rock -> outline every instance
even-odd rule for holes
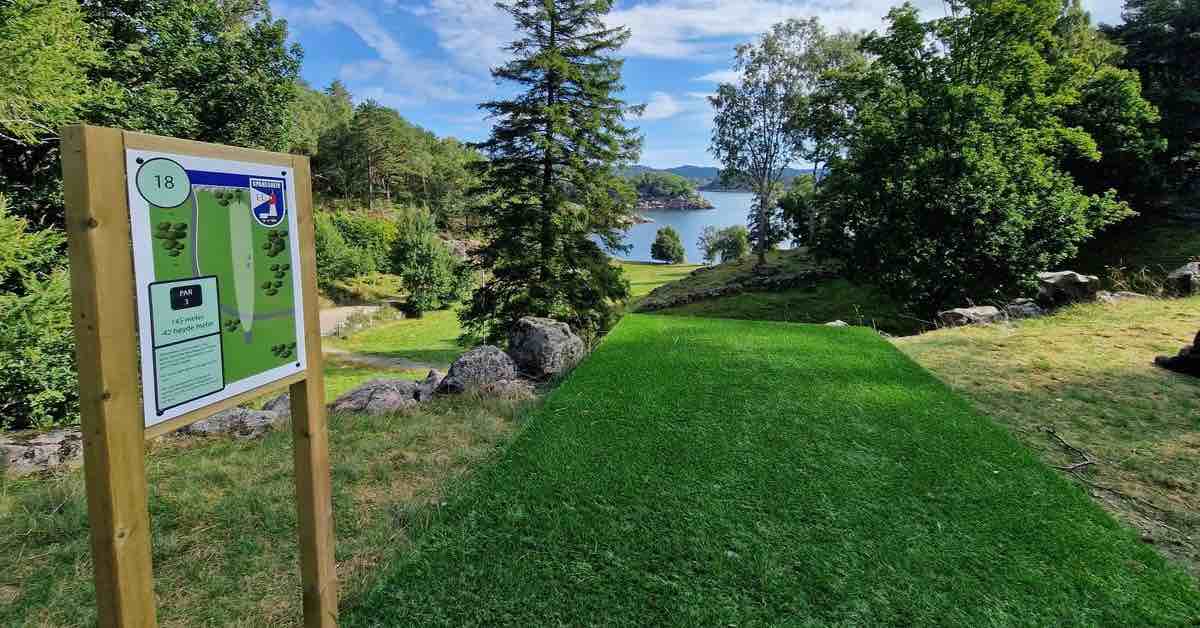
[[[1187,346],[1180,350],[1176,356],[1159,356],[1155,358],[1155,364],[1166,369],[1183,374],[1200,377],[1200,332],[1198,332],[1191,346]]]
[[[1004,306],[1004,313],[1011,319],[1029,318],[1040,316],[1045,313],[1044,309],[1037,304],[1033,299],[1025,298],[1020,298]]]
[[[849,324],[839,319],[840,320],[836,320],[826,323],[825,322],[825,326],[836,327],[849,327]]]
[[[1148,298],[1147,296],[1136,292],[1122,291],[1111,292],[1102,290],[1097,292],[1097,300],[1103,303],[1108,304],[1116,303],[1122,301],[1132,299],[1139,299]]]
[[[207,418],[193,423],[180,429],[180,433],[209,436],[220,434],[229,434],[239,438],[254,438],[262,436],[273,428],[278,419],[276,412],[249,409],[241,407],[235,407],[217,413]]]
[[[445,374],[435,369],[431,369],[428,373],[426,377],[421,383],[421,392],[426,396],[419,401],[424,401],[432,397],[445,377]]]
[[[290,393],[284,393],[267,402],[263,406],[262,410],[275,413],[279,419],[290,419],[291,415],[291,404]]]
[[[1192,261],[1177,269],[1168,274],[1167,279],[1167,286],[1170,293],[1180,296],[1189,296],[1195,294],[1200,293],[1200,261]]]
[[[432,391],[422,382],[395,379],[397,380],[373,380],[345,393],[336,399],[330,407],[331,412],[345,412],[378,415],[395,413],[415,407],[419,402],[427,400],[432,396]]]
[[[1038,300],[1043,306],[1050,307],[1069,303],[1094,301],[1099,287],[1099,278],[1092,275],[1085,275],[1072,271],[1038,272],[1039,291]]]
[[[477,389],[480,394],[515,401],[521,401],[534,398],[536,394],[533,384],[526,380],[516,379],[501,380],[484,384]]]
[[[0,470],[13,475],[25,475],[78,464],[82,461],[82,440],[80,430],[64,429],[27,436],[12,436],[0,438]]]
[[[986,324],[994,322],[1002,318],[1002,314],[999,309],[993,306],[975,306],[977,307],[957,308],[938,313],[938,318],[944,325],[952,327],[976,324]]]
[[[508,334],[509,345],[508,354],[523,374],[536,379],[543,379],[565,373],[577,365],[584,355],[586,349],[583,340],[573,333],[568,325],[548,318],[532,317],[522,317]]]
[[[478,388],[486,384],[517,378],[517,365],[510,356],[496,346],[484,345],[465,352],[453,363],[448,372],[437,388],[437,392],[454,394]]]

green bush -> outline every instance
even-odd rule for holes
[[[408,294],[408,304],[413,310],[425,311],[446,307],[462,300],[473,287],[469,268],[454,257],[445,243],[437,236],[434,218],[427,210],[412,208],[401,212],[398,218],[399,234],[394,244],[391,257],[392,272],[401,277],[404,287]]]
[[[675,264],[684,262],[686,257],[679,233],[672,227],[668,225],[658,229],[655,239],[651,246],[651,255],[653,259]]]
[[[389,212],[339,211],[328,214],[334,225],[347,243],[369,257],[372,271],[386,272],[393,247],[399,234],[396,217]]]
[[[712,226],[706,226],[698,240],[698,247],[703,251],[705,262],[710,264],[718,260],[722,262],[728,262],[740,260],[748,254],[750,249],[748,228],[741,225],[735,225],[722,229],[718,229]]]
[[[314,224],[315,229],[314,240],[316,254],[317,278],[318,287],[323,292],[329,293],[337,282],[374,272],[378,269],[369,254],[349,244],[335,224],[331,214],[324,212],[316,212]]]
[[[61,266],[63,238],[61,233],[51,230],[32,231],[26,221],[9,213],[7,199],[0,195],[0,265],[0,429],[44,428],[77,423],[79,409],[68,272]]]

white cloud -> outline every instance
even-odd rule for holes
[[[650,96],[649,100],[641,117],[642,120],[662,120],[676,116],[684,110],[683,106],[672,96],[664,92],[653,92]]]
[[[736,83],[740,78],[740,73],[731,69],[714,71],[692,79],[694,81],[721,83]]]
[[[431,0],[430,4],[420,9],[431,18],[431,25],[438,38],[439,45],[466,71],[483,74],[506,61],[509,54],[503,49],[516,37],[511,16],[495,6],[494,0]]]
[[[376,58],[362,59],[344,64],[339,71],[339,77],[350,82],[386,82],[390,88],[376,86],[357,90],[359,97],[373,99],[394,106],[423,103],[431,100],[442,101],[463,99],[463,93],[459,88],[468,78],[444,62],[417,57],[409,53],[380,21],[377,14],[354,2],[326,0],[315,0],[308,7],[296,7],[290,4],[280,4],[276,7],[279,14],[293,24],[303,27],[324,27],[338,25],[348,29],[377,54]]]

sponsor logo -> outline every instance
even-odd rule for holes
[[[251,212],[257,222],[263,226],[269,228],[274,227],[281,223],[286,215],[284,188],[284,182],[279,180],[250,178]]]

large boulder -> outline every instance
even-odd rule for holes
[[[565,373],[578,364],[585,354],[585,345],[582,339],[573,333],[568,325],[548,318],[524,317],[519,320],[509,334],[509,354],[523,374],[536,379],[543,379]]]
[[[19,435],[0,438],[0,470],[12,475],[26,475],[66,466],[78,465],[82,459],[82,440],[80,431],[68,429],[30,435]]]
[[[286,392],[270,400],[263,405],[262,410],[275,413],[279,419],[290,419],[291,415],[291,401],[290,394]]]
[[[1155,363],[1160,367],[1180,373],[1200,378],[1200,332],[1198,332],[1191,346],[1186,346],[1175,356],[1160,356],[1155,359]]]
[[[180,429],[180,433],[209,436],[224,434],[240,438],[254,438],[262,436],[274,427],[279,418],[275,412],[251,409],[240,407],[235,407],[217,413],[207,418],[193,423]]]
[[[952,327],[977,324],[986,324],[995,322],[1003,317],[1001,311],[993,306],[974,306],[976,307],[956,308],[938,313],[938,318],[944,325]]]
[[[374,380],[361,385],[341,395],[331,404],[330,411],[337,413],[363,413],[373,415],[380,415],[396,413],[415,407],[425,396],[420,383],[409,380]]]
[[[1173,294],[1181,296],[1189,296],[1195,294],[1200,293],[1200,261],[1193,261],[1169,273],[1167,277],[1167,286],[1169,291]]]
[[[437,392],[453,394],[460,393],[470,390],[478,390],[489,384],[505,380],[517,380],[517,365],[511,357],[498,347],[485,345],[470,350],[461,355],[451,366],[447,374],[437,388]]]
[[[1035,300],[1027,298],[1020,298],[1004,306],[1004,313],[1011,319],[1034,318],[1042,315],[1046,312],[1039,306]]]
[[[1038,272],[1038,286],[1039,290],[1038,299],[1044,306],[1051,307],[1070,303],[1095,301],[1100,285],[1099,277],[1092,275],[1085,275],[1072,271]]]

